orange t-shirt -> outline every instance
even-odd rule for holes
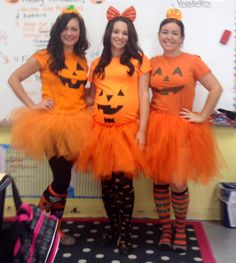
[[[113,57],[109,65],[105,67],[105,75],[104,79],[98,78],[98,75],[93,76],[93,72],[95,68],[99,61],[100,57],[93,61],[90,69],[89,80],[95,84],[96,88],[96,92],[94,110],[93,114],[94,118],[97,122],[109,125],[122,124],[130,122],[139,119],[139,77],[151,70],[150,62],[144,54],[142,64],[139,68],[139,62],[135,59],[131,59],[131,63],[134,65],[135,70],[133,75],[129,76],[127,72],[130,69],[125,65],[120,64],[120,57]]]
[[[50,56],[47,50],[41,50],[32,55],[40,64],[40,74],[42,86],[42,98],[44,99],[51,98],[55,102],[55,106],[51,112],[54,113],[62,113],[66,111],[66,113],[74,113],[80,111],[86,107],[84,100],[84,87],[87,80],[87,76],[88,68],[86,59],[84,59],[74,54],[70,53],[65,53],[65,63],[67,68],[59,71],[57,75],[53,74],[49,69],[48,61]]]
[[[150,78],[150,86],[152,90],[153,95],[151,103],[151,108],[157,111],[177,115],[182,108],[186,108],[192,110],[193,103],[195,95],[196,81],[201,78],[206,74],[210,72],[209,67],[203,62],[199,56],[186,53],[182,53],[176,57],[168,57],[163,55],[154,57],[151,60],[152,72]]]

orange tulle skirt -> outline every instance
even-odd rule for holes
[[[220,154],[212,129],[208,121],[200,124],[195,123],[191,123],[178,116],[170,115],[151,111],[150,116],[147,137],[146,155],[149,168],[151,172],[149,175],[156,183],[169,183],[182,184],[192,180],[204,184],[208,183],[212,178],[219,175],[219,170],[224,166],[223,159]]]
[[[132,178],[138,176],[139,172],[147,169],[144,152],[139,148],[136,142],[135,138],[138,128],[138,123],[134,122],[123,125],[106,126],[95,122],[92,132],[92,137],[89,145],[85,152],[81,156],[77,162],[77,166],[78,170],[88,172],[92,172],[96,177],[103,178],[110,178],[113,172],[124,172],[126,176]]]
[[[91,113],[87,110],[83,110],[79,112],[71,114],[63,113],[54,113],[43,110],[33,110],[26,108],[15,110],[11,117],[13,119],[12,138],[11,144],[14,148],[23,152],[33,158],[38,159],[46,158],[50,158],[53,156],[63,156],[69,160],[75,160],[81,152],[81,151],[85,149],[90,137],[92,125],[92,120]]]

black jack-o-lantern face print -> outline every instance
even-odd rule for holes
[[[103,100],[103,104],[97,104],[97,108],[99,112],[100,110],[104,116],[104,123],[115,123],[115,117],[118,112],[124,107],[124,94],[121,88],[117,92],[117,94],[105,94],[105,93],[102,89],[98,95],[100,98],[101,103]]]
[[[86,71],[84,69],[78,62],[74,67],[75,68],[69,68],[67,67],[58,72],[58,76],[64,86],[68,86],[69,88],[76,89],[80,88],[81,85],[84,86],[86,85],[87,79]]]
[[[175,94],[181,91],[184,87],[184,85],[180,85],[178,86],[168,87],[162,88],[158,88],[152,87],[153,92],[156,92],[160,94],[161,95],[169,95],[171,93]],[[162,81],[165,83],[167,83],[171,81],[171,76],[167,75],[163,75],[162,71],[162,67],[161,69],[160,67],[156,69],[152,75],[153,76],[158,75],[163,77]],[[181,67],[176,67],[172,73],[172,76],[176,75],[180,75],[178,76],[183,77],[183,74],[180,68]]]

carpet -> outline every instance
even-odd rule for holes
[[[214,258],[206,236],[203,229],[201,222],[191,221],[187,221],[186,229],[188,244],[188,250],[184,253],[178,253],[171,251],[161,251],[157,248],[158,240],[160,236],[160,226],[157,220],[151,220],[147,219],[141,220],[132,220],[132,236],[133,250],[131,254],[126,256],[119,254],[117,248],[115,246],[102,247],[101,242],[101,237],[108,227],[107,221],[103,219],[82,219],[74,220],[66,219],[61,225],[63,232],[73,235],[77,241],[76,245],[72,247],[60,246],[54,263],[163,263],[193,263],[197,262],[212,263],[216,263]]]

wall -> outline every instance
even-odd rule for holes
[[[166,10],[171,7],[179,8],[183,14],[183,21],[186,27],[186,35],[183,50],[193,53],[199,54],[211,68],[224,87],[224,93],[218,106],[231,110],[235,109],[234,60],[234,40],[232,36],[225,45],[220,43],[220,39],[225,28],[234,33],[235,21],[235,0],[156,0],[128,0],[124,1],[116,0],[103,1],[65,0],[18,0],[14,1],[0,0],[0,9],[5,11],[1,13],[0,21],[2,20],[0,31],[0,65],[1,69],[0,84],[0,121],[7,117],[12,108],[21,105],[7,84],[7,79],[10,73],[27,59],[32,52],[46,45],[51,24],[64,6],[72,3],[79,9],[85,20],[88,30],[88,34],[91,46],[88,52],[88,58],[89,62],[98,55],[102,47],[101,42],[106,22],[105,13],[110,4],[122,11],[133,4],[137,11],[137,18],[135,23],[139,36],[140,45],[149,57],[162,51],[157,43],[157,32],[159,23],[165,16]],[[236,152],[236,134],[234,128],[215,128],[219,146],[228,165],[228,169],[223,171],[220,177],[208,186],[190,185],[191,197],[189,218],[202,219],[220,219],[219,202],[217,191],[219,181],[236,181],[236,164],[235,160]],[[152,196],[152,183],[143,177],[135,182],[136,198],[134,215],[140,217],[156,217],[155,209]],[[101,199],[72,199],[67,203],[66,216],[98,216],[105,215]],[[25,82],[26,90],[36,101],[39,97],[39,80],[37,74]],[[0,128],[0,143],[10,143],[10,128]],[[200,107],[206,95],[200,92],[195,103],[196,107]],[[11,203],[8,199],[7,214],[12,216]],[[38,201],[31,199],[32,203]],[[99,23],[96,21],[99,16]],[[197,88],[198,93],[201,87]]]
[[[236,130],[232,128],[215,127],[215,131],[220,150],[227,164],[227,169],[222,170],[220,177],[207,186],[203,186],[195,184],[190,184],[191,199],[189,213],[188,217],[192,219],[219,220],[220,218],[220,204],[218,196],[218,185],[220,181],[232,181],[236,182],[236,164],[235,160],[236,152]],[[143,218],[144,217],[156,218],[157,216],[152,196],[152,185],[150,181],[144,178],[142,178],[135,181],[135,190],[136,196],[135,203],[134,216]],[[92,216],[94,217],[105,216],[104,210],[100,199],[70,199],[67,204],[65,216],[70,217],[85,217]],[[0,128],[0,143],[10,143],[10,128]],[[11,209],[6,209],[6,215],[12,215],[13,211]],[[38,199],[26,199],[28,201],[37,203]],[[12,202],[8,200],[9,207],[12,207]]]
[[[121,12],[133,4],[137,13],[137,17],[134,23],[139,36],[139,43],[146,54],[150,57],[157,53],[161,53],[161,49],[157,42],[157,32],[160,21],[164,19],[168,8],[173,7],[180,9],[183,15],[182,19],[185,26],[185,31],[186,35],[183,47],[184,51],[200,55],[203,59],[210,67],[221,83],[225,90],[219,102],[219,107],[232,110],[236,101],[236,89],[234,86],[234,73],[236,70],[234,59],[234,41],[233,34],[225,44],[220,43],[221,36],[226,29],[233,33],[235,27],[235,0],[189,0],[128,0],[124,1],[116,0],[95,1],[73,0],[0,0],[0,10],[4,10],[1,14],[0,21],[2,21],[0,29],[0,65],[1,69],[0,82],[0,121],[9,117],[9,114],[14,107],[22,105],[7,84],[7,80],[10,73],[27,60],[30,55],[37,50],[46,46],[51,26],[64,7],[70,4],[74,4],[78,9],[84,18],[91,46],[87,53],[87,57],[89,64],[93,58],[99,55],[102,48],[102,38],[107,21],[106,16],[107,9],[111,5],[121,11]],[[38,101],[40,97],[40,86],[39,75],[36,74],[25,80],[23,84],[27,92],[34,101]],[[201,86],[196,90],[199,94],[195,103],[196,109],[201,107],[206,96]]]

